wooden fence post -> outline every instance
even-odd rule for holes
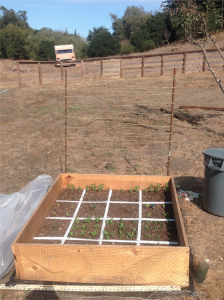
[[[42,85],[42,71],[40,62],[38,62],[38,66],[39,80],[39,84]]]
[[[161,77],[163,75],[164,71],[164,57],[162,53],[161,58]]]
[[[120,60],[120,78],[123,78],[123,61],[121,57]]]
[[[61,81],[64,82],[64,75],[63,68],[63,64],[62,60],[60,65],[61,69]]]
[[[81,79],[85,78],[84,77],[84,72],[83,59],[81,62]]]
[[[203,60],[203,72],[205,72],[206,64],[206,59],[204,55]]]
[[[187,55],[185,51],[184,53],[183,64],[183,68],[182,73],[186,74],[185,73],[186,69],[186,59]]]
[[[20,68],[19,62],[17,60],[17,72],[18,84],[20,88],[21,86],[21,81]]]
[[[141,77],[144,77],[144,56],[142,56],[142,70]]]
[[[103,60],[101,58],[101,72],[100,79],[104,78],[103,77]]]

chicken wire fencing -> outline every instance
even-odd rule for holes
[[[150,78],[138,80],[134,79],[121,80],[114,86],[110,81],[78,82],[70,79],[67,69],[65,72],[65,172],[77,172],[81,169],[83,173],[88,172],[89,165],[93,166],[97,173],[106,173],[110,172],[122,174],[170,175],[170,162],[172,135],[174,102],[175,98],[176,76],[176,69],[174,69],[173,77],[159,77],[155,86],[150,84]],[[167,114],[160,111],[161,106],[168,109]]]

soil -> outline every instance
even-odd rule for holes
[[[75,222],[74,222],[69,234],[68,237],[75,238],[94,239],[99,239],[102,226],[102,221],[98,221],[96,222],[93,218],[88,225],[84,220],[78,220],[77,218]],[[79,222],[79,223],[76,222],[80,221]],[[76,243],[76,241],[73,242]],[[76,227],[79,226],[78,228]]]
[[[127,191],[122,192],[120,191],[114,190],[112,193],[110,200],[111,201],[121,201],[134,202],[138,202],[139,200],[139,193],[134,193],[136,192],[131,193]]]
[[[150,204],[145,204],[147,205],[142,205],[142,218],[157,218],[164,219],[162,218],[170,219],[174,219],[174,215],[173,211],[172,204],[160,205],[156,204],[153,206]]]
[[[38,231],[36,235],[36,237],[58,237],[62,237],[64,236],[69,225],[71,221],[69,220],[59,220],[45,219],[44,223],[43,224]]]
[[[165,191],[160,191],[159,193],[157,192],[152,192],[148,191],[150,192],[142,193],[142,201],[153,202],[165,202],[172,201],[170,196],[169,193],[163,192]]]
[[[97,192],[90,191],[86,192],[84,196],[83,201],[98,201],[102,202],[103,201],[107,201],[108,199],[109,192],[105,190],[106,191],[99,191],[101,192],[95,191]]]
[[[79,201],[80,197],[81,197],[83,191],[82,190],[74,189],[72,192],[69,188],[69,190],[65,189],[60,193],[58,200],[62,200],[75,201]]]
[[[73,217],[75,211],[77,206],[77,203],[72,203],[56,202],[51,211],[47,216],[48,217]]]
[[[80,207],[78,212],[77,217],[80,218],[85,217],[83,218],[89,217],[93,218],[104,217],[105,210],[106,206],[106,204],[96,203],[92,203],[88,204],[86,203],[82,203]]]
[[[109,205],[108,218],[114,218],[112,217],[121,218],[138,218],[139,216],[139,205],[137,204],[113,204],[113,203]]]
[[[105,231],[110,234],[111,232],[112,234],[108,236],[108,239],[113,240],[113,239],[120,240],[118,239],[125,240],[135,240],[137,239],[138,223],[137,221],[129,221],[125,220],[121,223],[120,221],[114,221],[114,219],[112,224],[106,224],[104,231]],[[122,223],[123,225],[122,229],[123,228],[120,233],[120,236],[119,233],[118,225],[119,227]],[[103,240],[106,240],[106,236],[104,233],[104,236]],[[121,244],[125,245],[124,243]],[[132,233],[133,231],[133,235]]]

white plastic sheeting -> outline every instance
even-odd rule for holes
[[[14,263],[13,260],[13,254],[11,248],[11,246],[17,236],[31,215],[45,195],[52,184],[53,180],[51,176],[45,175],[41,175],[27,185],[18,192],[9,195],[5,194],[0,194],[0,279],[10,270]]]

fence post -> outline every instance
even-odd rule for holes
[[[67,70],[65,70],[65,173],[67,173]]]
[[[170,126],[169,143],[169,148],[168,159],[167,176],[171,175],[170,174],[170,161],[171,155],[170,157],[171,151],[172,134],[173,126],[173,122],[174,106],[175,95],[176,79],[176,68],[174,68],[173,79],[172,97],[171,111]]]
[[[164,57],[162,53],[161,58],[161,77],[163,75],[164,67]]]
[[[21,81],[20,68],[19,62],[17,60],[17,74],[18,84],[20,88],[21,86]]]
[[[104,78],[103,77],[103,60],[101,58],[101,72],[100,79]]]
[[[63,64],[62,60],[60,64],[61,70],[61,81],[64,82],[64,75],[63,68]]]
[[[38,66],[39,80],[39,84],[42,85],[42,71],[40,62],[38,62]]]
[[[142,56],[142,72],[141,77],[144,77],[144,56]]]
[[[120,60],[120,78],[123,78],[123,61],[121,57]]]
[[[84,77],[84,72],[83,59],[81,62],[81,79],[85,78]]]
[[[182,73],[186,74],[185,73],[186,69],[186,59],[187,55],[185,51],[184,53],[183,64],[183,68]]]
[[[203,72],[205,72],[206,63],[206,59],[204,55],[203,60]]]

